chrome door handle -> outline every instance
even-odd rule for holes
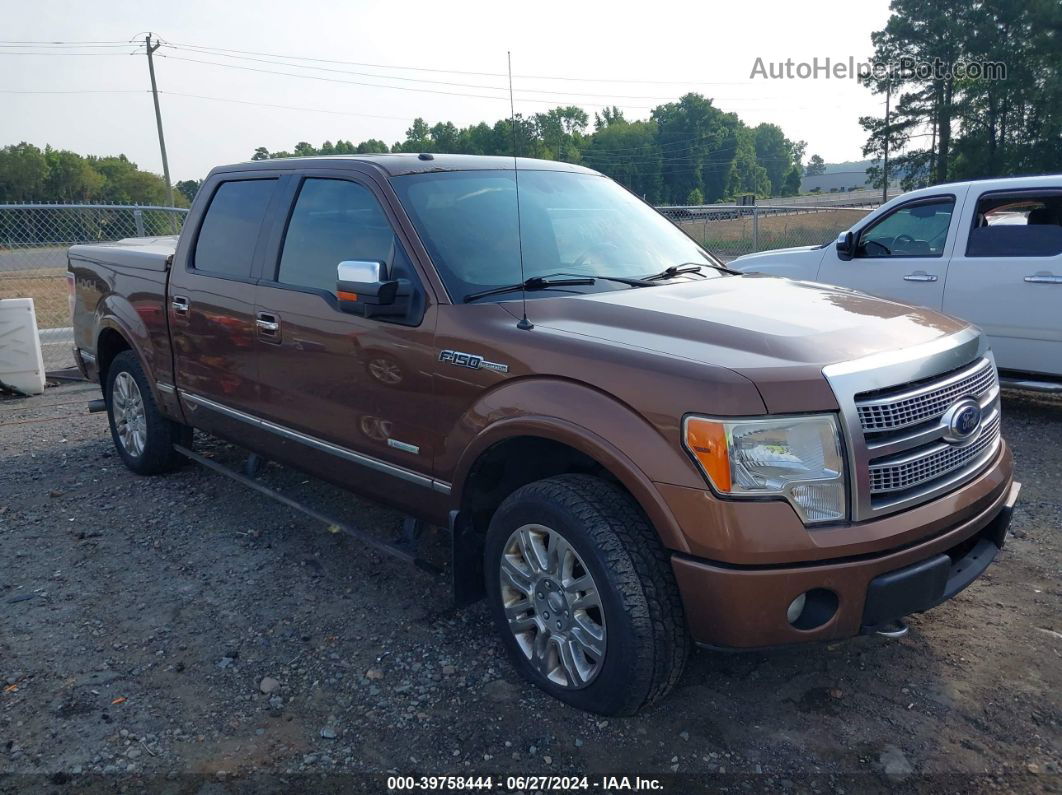
[[[1024,277],[1024,281],[1028,283],[1049,284],[1062,284],[1062,276],[1046,273],[1040,273]]]
[[[189,303],[187,297],[178,296],[174,296],[171,301],[171,306],[176,314],[187,314],[189,307]]]
[[[279,319],[275,314],[264,312],[258,312],[255,321],[258,332],[260,338],[264,338],[268,341],[273,342],[279,341],[279,332],[280,326]]]
[[[935,282],[939,279],[936,275],[924,273],[925,272],[917,272],[905,275],[903,277],[904,281],[919,282]]]

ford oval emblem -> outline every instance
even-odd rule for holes
[[[978,402],[970,398],[966,398],[955,403],[946,411],[943,420],[945,428],[945,438],[954,443],[961,443],[969,441],[974,437],[981,426],[982,420],[982,410]]]

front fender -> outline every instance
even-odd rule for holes
[[[521,436],[538,437],[568,445],[596,461],[620,481],[641,505],[667,547],[687,552],[686,541],[670,510],[655,486],[654,481],[705,489],[704,481],[677,443],[626,404],[588,385],[557,378],[526,378],[509,382],[485,395],[461,418],[449,435],[440,463],[451,461],[452,466],[439,469],[452,472],[452,494],[458,506],[471,469],[481,455],[498,442]]]

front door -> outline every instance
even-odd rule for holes
[[[301,180],[284,234],[276,246],[275,261],[266,261],[256,295],[257,346],[263,418],[289,432],[277,434],[278,456],[359,492],[409,506],[433,490],[433,407],[431,377],[435,357],[434,334],[435,311],[371,178],[351,178],[348,171],[343,176],[307,175]],[[342,312],[336,299],[337,265],[348,260],[383,262],[389,278],[401,280],[410,310],[404,316],[364,317]]]
[[[941,306],[949,259],[956,235],[959,209],[956,195],[948,194],[935,197],[918,199],[901,205],[857,232],[855,252],[850,260],[842,260],[834,247],[829,247],[820,264],[817,281],[849,287],[873,295],[939,310]]]

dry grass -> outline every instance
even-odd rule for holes
[[[822,244],[849,228],[867,214],[868,210],[832,210],[820,212],[761,215],[758,220],[758,241],[757,249],[762,250],[793,246]],[[736,256],[753,251],[753,224],[751,214],[737,218],[714,221],[692,221],[679,223],[680,227],[711,250]]]
[[[65,269],[53,269],[6,271],[0,271],[0,299],[7,298],[29,297],[34,300],[38,328],[49,328],[66,327],[70,325]]]

